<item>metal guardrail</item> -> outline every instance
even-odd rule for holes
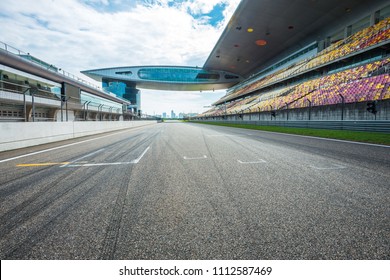
[[[21,57],[34,63],[47,70],[49,70],[55,72],[73,80],[95,89],[102,91],[108,94],[110,94],[110,92],[92,83],[64,70],[53,65],[51,65],[47,67],[45,66],[47,63],[35,57],[33,57],[28,53],[20,50],[3,42],[0,41],[0,49],[4,50],[8,53]]]
[[[383,120],[377,121],[313,121],[250,121],[227,121],[209,120],[211,122],[215,122],[237,124],[247,124],[263,126],[281,126],[286,127],[307,128],[322,129],[345,130],[361,131],[372,132],[381,132],[390,133],[390,121]],[[204,122],[208,122],[208,120],[201,120]]]

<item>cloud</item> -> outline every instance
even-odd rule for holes
[[[85,3],[95,5],[103,5],[108,6],[110,2],[108,1],[110,0],[86,0]]]
[[[177,1],[167,0],[144,0],[130,1],[88,0],[84,1],[70,0],[17,0],[2,0],[0,15],[0,25],[7,28],[2,29],[2,40],[6,43],[31,54],[41,59],[77,75],[82,70],[115,66],[158,65],[202,66],[216,43],[239,0],[181,0]],[[197,17],[193,14],[201,15],[213,10],[215,6],[225,4],[224,18],[218,26],[214,26],[204,17]],[[147,98],[142,101],[143,106],[147,106]],[[174,94],[178,98],[183,96]]]
[[[213,0],[198,0],[194,1],[191,1],[185,2],[184,6],[192,12],[190,13],[197,14],[207,14],[211,12],[217,4],[218,5],[228,2],[229,1]]]

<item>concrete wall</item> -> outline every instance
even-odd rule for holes
[[[20,122],[0,122],[0,152],[3,151],[27,147],[42,144],[85,136],[123,129],[148,125],[158,123],[155,121],[137,121],[115,122],[96,122],[92,121],[90,122]]]
[[[383,120],[359,121],[323,121],[313,120],[307,121],[303,120],[299,121],[278,121],[272,120],[272,121],[240,120],[207,120],[213,122],[225,123],[230,124],[246,124],[260,126],[280,126],[284,127],[307,128],[323,129],[342,130],[352,130],[356,131],[377,132],[382,132],[389,133],[390,137],[390,121]]]

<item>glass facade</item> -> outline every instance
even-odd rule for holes
[[[192,68],[181,68],[177,67],[173,68],[163,67],[150,67],[148,68],[143,68],[138,71],[138,77],[143,80],[155,81],[168,82],[181,82],[190,83],[209,82],[218,81],[220,78],[220,73],[213,71],[205,71],[204,69]]]
[[[102,85],[103,89],[109,92],[111,92],[117,95],[118,96],[123,97],[123,96],[125,93],[126,85],[124,82],[116,81],[112,81],[106,82],[108,81],[103,81]]]
[[[109,92],[115,93],[118,96],[127,100],[131,102],[131,104],[128,108],[136,108],[136,110],[140,110],[140,90],[139,90],[135,88],[135,84],[131,82],[120,81],[116,81],[112,79],[103,79],[102,84],[103,89]],[[125,72],[129,72],[131,71],[127,71]]]
[[[85,104],[87,101],[90,108],[91,107],[98,108],[100,104],[101,105],[103,106],[102,110],[107,112],[109,108],[113,108],[111,109],[115,110],[119,109],[122,110],[122,104],[109,100],[100,97],[83,91],[81,91],[81,97],[80,95],[81,100],[81,104]]]

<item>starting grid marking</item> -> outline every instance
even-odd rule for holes
[[[103,151],[104,149],[98,150],[70,162],[59,162],[35,163],[17,164],[16,167],[31,167],[54,166],[58,165],[60,168],[69,167],[67,168],[82,167],[107,166],[114,166],[125,165],[138,164],[151,147],[149,145],[142,153],[139,157],[133,160],[126,162],[118,162],[88,163],[88,161],[81,161],[81,160],[96,154]],[[321,165],[309,165],[309,167],[318,170],[334,170],[345,169],[348,167],[343,165],[331,163],[325,163]],[[268,162],[266,160],[260,159],[252,161],[245,161],[237,159],[236,161],[240,164],[264,164]],[[205,155],[197,157],[193,157],[183,156],[183,160],[203,160],[209,158]]]
[[[191,157],[183,156],[183,159],[186,160],[194,160],[207,159],[207,157],[208,156],[204,155],[200,157]]]
[[[266,163],[266,161],[262,159],[255,161],[250,161],[244,162],[246,161],[237,160],[238,163],[243,164],[253,164]]]
[[[329,165],[318,166],[310,165],[311,168],[318,170],[331,170],[344,169],[348,167],[342,165],[336,164],[327,164]]]
[[[336,170],[345,169],[349,167],[343,165],[331,163],[327,163],[329,164],[317,165],[309,165],[309,167],[318,170]],[[236,161],[240,164],[244,164],[242,165],[249,164],[266,164],[267,162],[266,160],[262,159],[255,160],[251,161],[246,161],[237,159]],[[205,155],[198,157],[191,157],[183,156],[183,159],[186,160],[201,160],[209,158]]]
[[[76,164],[70,164],[62,166],[60,167],[85,167],[102,166],[107,166],[122,165],[135,164],[135,162],[133,161],[129,162],[122,162],[104,163],[94,163]]]
[[[84,167],[105,166],[116,166],[121,165],[138,164],[140,161],[150,148],[150,146],[149,145],[137,159],[127,162],[122,162],[100,163],[89,163],[81,160],[103,151],[105,149],[101,149],[92,153],[86,155],[71,162],[64,162],[54,163],[50,162],[46,163],[38,163],[20,164],[15,165],[18,167],[33,167],[46,166],[50,166],[61,165],[58,167],[62,168],[67,167],[69,168],[74,167]]]

